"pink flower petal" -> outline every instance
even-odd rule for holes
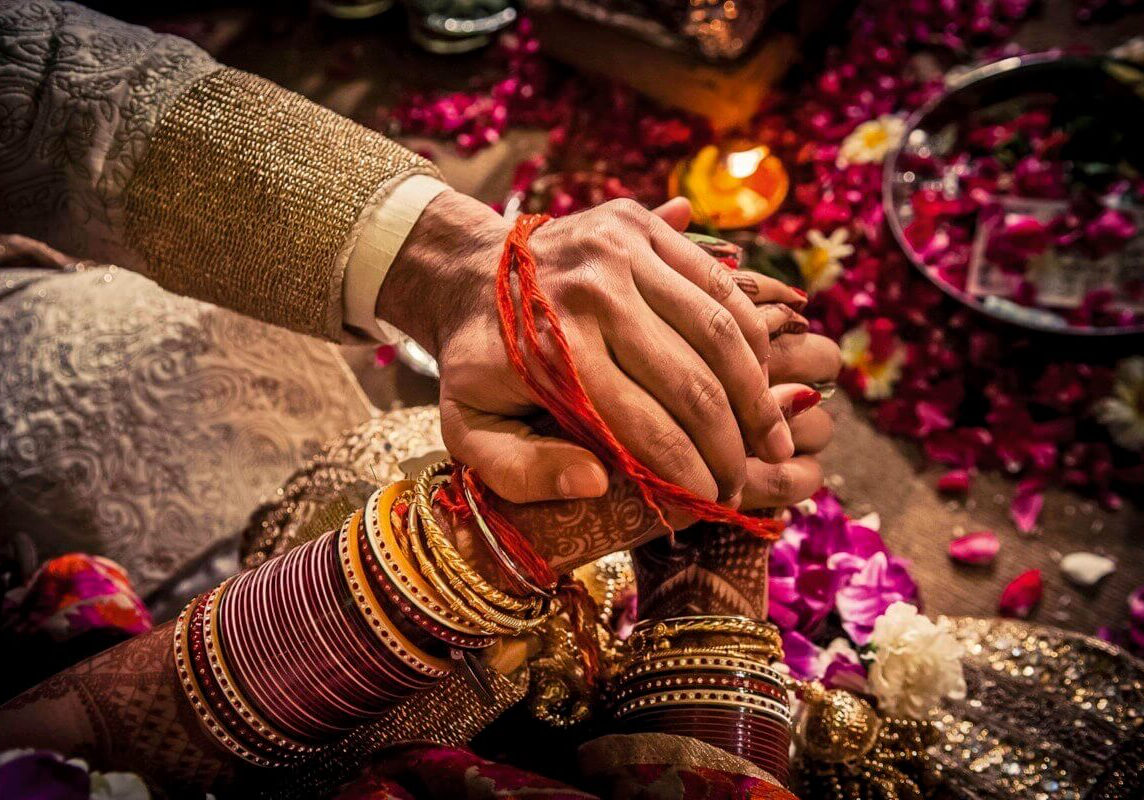
[[[949,555],[956,561],[967,564],[982,565],[992,563],[1000,547],[1000,543],[995,533],[988,530],[984,530],[970,533],[952,540],[949,545]]]
[[[1006,586],[1002,592],[999,602],[999,611],[1002,616],[1025,619],[1029,616],[1042,597],[1043,587],[1040,570],[1032,569],[1021,574]]]
[[[957,469],[948,472],[937,480],[937,486],[938,490],[943,492],[964,494],[969,491],[971,480],[969,470]]]
[[[1044,482],[1037,478],[1022,480],[1018,485],[1011,504],[1010,511],[1011,517],[1021,532],[1029,534],[1035,527],[1043,506],[1043,494]]]

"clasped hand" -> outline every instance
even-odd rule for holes
[[[540,284],[555,306],[590,399],[621,443],[657,474],[704,497],[747,509],[785,505],[810,495],[823,481],[814,455],[830,440],[832,423],[828,413],[816,407],[804,410],[812,391],[806,384],[835,380],[840,366],[839,348],[827,338],[808,333],[798,312],[805,304],[805,295],[761,274],[730,271],[682,235],[691,209],[679,198],[652,212],[631,201],[616,201],[544,224],[531,238]],[[529,422],[539,411],[505,355],[495,303],[495,270],[510,226],[484,204],[455,192],[445,192],[429,204],[394,263],[379,296],[378,315],[402,329],[436,356],[441,372],[440,403],[443,439],[452,455],[470,465],[497,494],[513,503],[601,497],[608,487],[608,474],[594,454],[567,440],[538,433]]]

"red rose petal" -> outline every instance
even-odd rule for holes
[[[937,487],[941,492],[958,493],[964,494],[969,491],[971,479],[968,470],[959,469],[949,471],[938,480]]]
[[[999,611],[1002,616],[1024,619],[1028,617],[1039,602],[1043,593],[1043,585],[1040,570],[1032,569],[1021,574],[1006,586],[1002,592],[999,602]]]
[[[952,540],[949,545],[949,554],[951,558],[964,564],[982,565],[991,563],[999,550],[1000,542],[994,531],[985,530],[970,533]]]

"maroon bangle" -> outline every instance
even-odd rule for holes
[[[186,623],[188,647],[194,679],[216,718],[235,741],[257,755],[272,761],[287,760],[290,754],[272,746],[239,717],[230,704],[226,701],[222,690],[213,676],[204,636],[205,607],[206,595],[194,598]]]
[[[358,537],[360,554],[370,584],[383,607],[395,622],[407,619],[413,621],[420,630],[408,625],[402,627],[403,632],[421,646],[431,651],[440,647],[434,641],[468,649],[482,649],[490,646],[496,641],[496,637],[467,635],[449,628],[431,619],[405,598],[385,573],[375,556],[371,545],[367,543],[367,536],[363,517]],[[447,650],[438,651],[443,658],[448,656]]]
[[[327,741],[383,712],[396,701],[433,682],[386,649],[361,615],[342,573],[336,535],[333,531],[237,578],[224,594],[218,610],[219,636],[236,680],[253,707],[277,729],[303,742]]]
[[[618,702],[645,694],[657,693],[674,689],[726,689],[764,695],[785,705],[789,702],[786,690],[772,683],[759,680],[745,675],[699,673],[670,677],[654,677],[626,682],[615,692],[614,699]]]

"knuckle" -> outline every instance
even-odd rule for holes
[[[712,379],[706,376],[698,375],[691,378],[684,383],[681,394],[685,408],[696,418],[707,420],[712,418],[720,412],[727,402],[723,389]]]
[[[794,479],[788,466],[784,465],[776,465],[770,472],[767,479],[767,494],[772,498],[776,500],[781,500],[789,496],[793,489]]]
[[[709,262],[706,290],[708,294],[718,301],[723,302],[735,289],[735,283],[728,269],[718,262],[712,259]]]
[[[653,435],[649,444],[649,448],[655,460],[666,474],[669,479],[678,481],[681,475],[685,474],[689,467],[690,456],[693,446],[689,438],[682,430],[674,428],[668,428]]]
[[[605,207],[609,209],[617,218],[628,222],[632,222],[638,220],[642,220],[643,214],[647,212],[639,203],[629,198],[617,198],[606,203]]]
[[[726,347],[732,344],[741,333],[731,312],[720,306],[709,317],[707,325],[707,334],[714,343],[721,347]]]

